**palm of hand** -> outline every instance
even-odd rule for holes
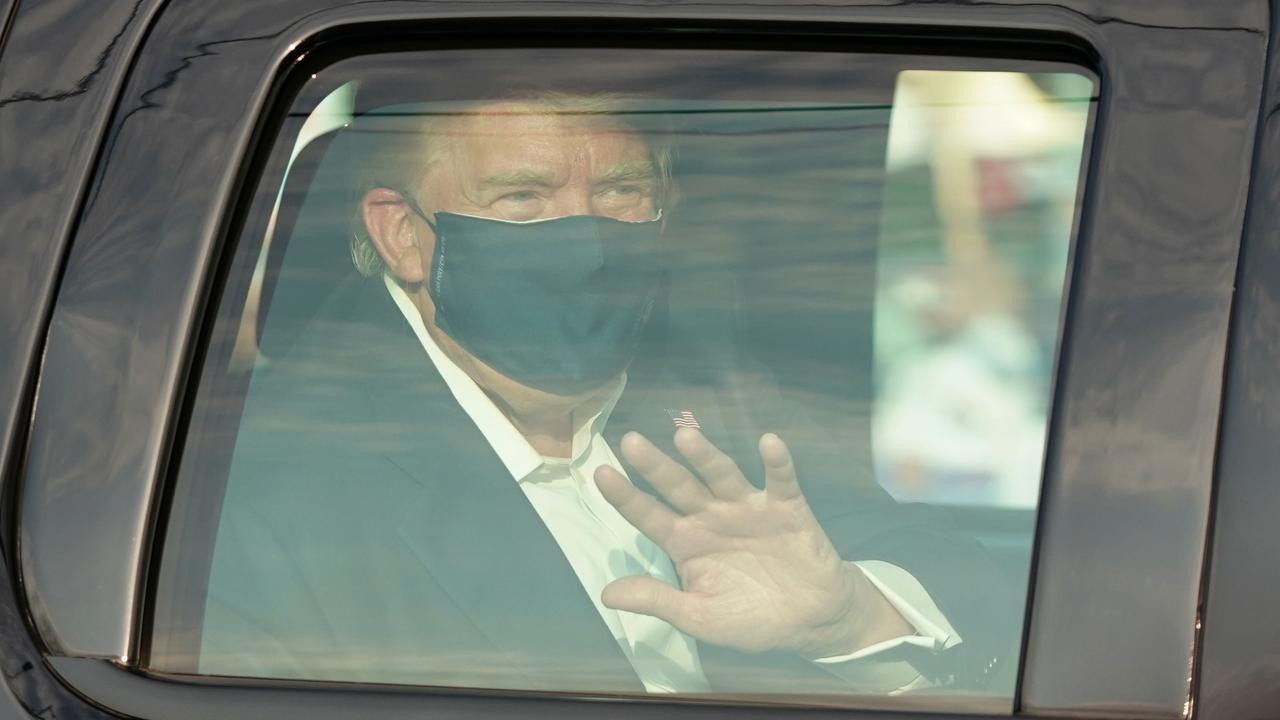
[[[676,446],[697,471],[702,482],[639,435],[630,433],[622,442],[622,453],[674,507],[675,511],[633,487],[623,475],[604,465],[595,474],[601,492],[625,518],[669,554],[684,586],[680,590],[645,576],[623,578],[606,586],[602,601],[610,607],[658,616],[699,640],[748,651],[784,649],[820,656],[841,642],[866,581],[859,572],[843,563],[815,519],[798,486],[787,447],[773,434],[761,438],[760,450],[766,473],[766,489],[757,490],[747,482],[736,465],[698,432],[684,428],[676,433]]]

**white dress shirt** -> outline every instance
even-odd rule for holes
[[[574,432],[570,458],[548,458],[538,453],[477,384],[442,351],[427,330],[418,311],[406,293],[388,276],[384,279],[389,292],[458,403],[482,433],[553,536],[597,609],[648,692],[704,692],[710,689],[699,660],[696,642],[666,622],[651,616],[610,609],[601,603],[602,588],[617,578],[645,574],[679,588],[679,578],[666,554],[622,517],[600,493],[592,478],[597,467],[607,464],[625,475],[625,470],[600,434],[626,382],[622,374],[601,407],[586,417],[572,417]],[[905,661],[883,662],[872,657],[906,644],[937,650],[958,644],[959,638],[918,581],[903,569],[881,561],[857,562],[869,580],[914,628],[917,634],[892,639],[843,656],[814,661],[847,682],[853,690],[865,692],[895,692],[919,686],[924,679]]]

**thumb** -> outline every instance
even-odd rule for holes
[[[602,590],[601,601],[605,606],[614,609],[653,616],[666,621],[686,632],[693,600],[691,595],[668,584],[648,576],[639,575],[621,578],[611,582]]]

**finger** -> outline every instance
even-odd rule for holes
[[[608,608],[653,616],[663,620],[687,633],[693,615],[691,608],[695,601],[692,595],[651,577],[641,575],[620,578],[606,585],[601,594],[601,602]]]
[[[639,433],[629,432],[623,438],[620,446],[625,459],[637,469],[654,488],[679,511],[686,514],[697,512],[713,499],[711,492],[684,467],[669,457]]]
[[[715,496],[727,500],[739,500],[755,490],[747,481],[734,461],[727,455],[721,451],[698,430],[691,428],[681,428],[675,432],[675,445],[698,473],[703,481]]]
[[[627,478],[614,468],[603,464],[594,473],[596,484],[604,498],[617,509],[620,514],[638,530],[670,554],[667,544],[671,538],[677,517],[674,512],[650,495],[635,488]]]
[[[776,434],[769,433],[762,436],[759,442],[759,449],[765,472],[765,488],[769,498],[782,500],[797,498],[803,496],[797,479],[791,455],[786,445]]]

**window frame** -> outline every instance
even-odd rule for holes
[[[1202,641],[1197,645],[1192,682],[1195,716],[1204,720],[1230,720],[1247,716],[1264,717],[1280,704],[1280,679],[1273,646],[1262,640],[1280,634],[1280,616],[1254,611],[1280,602],[1280,587],[1273,550],[1280,541],[1280,526],[1273,518],[1280,501],[1280,488],[1274,481],[1280,450],[1275,431],[1280,425],[1280,364],[1274,339],[1275,308],[1280,306],[1280,228],[1275,221],[1280,210],[1280,116],[1271,110],[1280,100],[1280,51],[1273,42],[1268,49],[1264,94],[1260,107],[1245,230],[1238,263],[1223,395],[1209,546],[1202,583]],[[1272,14],[1272,34],[1280,19]]]
[[[229,42],[256,42],[254,56],[220,60],[223,69],[239,64],[251,76],[236,85],[246,101],[227,111],[230,130],[218,136],[226,152],[219,165],[205,160],[200,167],[214,182],[215,192],[192,209],[206,221],[174,241],[156,246],[149,267],[182,268],[174,276],[128,289],[117,287],[110,299],[125,304],[127,312],[113,321],[120,327],[146,330],[135,345],[98,347],[92,354],[100,360],[125,360],[120,367],[137,369],[130,352],[153,351],[163,364],[159,383],[128,380],[119,387],[96,391],[89,379],[76,379],[73,367],[85,352],[75,345],[77,326],[57,321],[74,318],[94,298],[92,293],[77,293],[75,283],[93,269],[103,249],[143,251],[157,236],[131,237],[108,231],[112,210],[90,200],[66,269],[69,283],[55,310],[43,380],[46,388],[32,433],[32,456],[27,468],[20,528],[28,548],[39,548],[35,556],[23,554],[28,596],[38,626],[60,671],[94,698],[107,689],[91,679],[118,671],[80,672],[72,667],[110,668],[100,658],[114,658],[127,668],[137,655],[139,618],[136,614],[139,588],[145,587],[147,566],[156,547],[150,534],[158,512],[155,478],[166,478],[187,389],[195,368],[201,326],[215,301],[226,253],[228,231],[234,227],[223,211],[253,174],[251,162],[239,162],[245,150],[256,145],[264,126],[253,117],[283,91],[280,73],[300,54],[314,56],[338,38],[377,32],[375,21],[431,19],[422,9],[377,3],[374,8],[336,7],[306,15],[295,2],[259,10],[289,30],[269,37],[246,37],[248,19],[230,17],[234,11],[226,8],[214,23],[195,28],[176,10],[183,6],[193,18],[200,15],[192,2],[171,2],[146,44],[108,135],[108,145],[95,186],[98,190],[132,174],[146,178],[148,171],[127,156],[129,143],[140,131],[128,124],[137,108],[150,102],[147,94],[168,86],[155,84],[198,39],[222,37]],[[959,19],[960,3],[918,9],[844,8],[839,19],[802,8],[734,8],[730,5],[692,20],[672,16],[658,20],[635,10],[630,20],[617,19],[627,11],[609,11],[615,18],[557,18],[560,9],[544,9],[547,18],[574,26],[575,32],[596,33],[601,26],[650,35],[665,42],[687,42],[696,36],[740,39],[754,34],[754,42],[780,42],[776,21],[789,18],[785,31],[795,38],[822,34],[846,42],[901,44],[930,38],[942,41],[938,48],[981,47],[983,57],[1025,57],[1048,48],[1087,59],[1103,79],[1103,97],[1094,136],[1078,245],[1087,250],[1092,243],[1085,241],[1112,217],[1098,208],[1098,158],[1108,126],[1158,111],[1141,103],[1121,111],[1111,107],[1108,78],[1123,70],[1137,71],[1137,59],[1121,62],[1123,40],[1103,30],[1108,21],[1084,22],[1067,1],[1046,11],[1012,8],[983,9]],[[1098,370],[1080,370],[1084,379],[1074,378],[1071,361],[1059,366],[1056,385],[1062,389],[1054,402],[1034,573],[1037,592],[1087,570],[1084,554],[1072,549],[1082,532],[1068,521],[1123,487],[1094,486],[1062,475],[1062,455],[1075,460],[1091,447],[1069,412],[1085,399],[1074,394],[1076,382],[1087,387],[1103,381]],[[1018,707],[1035,712],[1059,712],[1076,708],[1122,707],[1131,697],[1118,682],[1084,687],[1083,699],[1069,694],[1081,688],[1080,680],[1059,673],[1079,666],[1086,639],[1118,630],[1114,625],[1071,634],[1060,606],[1043,607],[1040,592],[1034,593]],[[75,603],[58,584],[56,568],[66,569],[68,561],[51,560],[44,546],[58,529],[83,539],[85,530],[73,529],[106,496],[126,517],[107,546],[120,554],[110,567],[129,576],[103,611],[86,626],[66,625],[68,608]],[[81,514],[70,513],[44,491],[65,468],[54,457],[60,427],[74,419],[76,408],[69,395],[89,393],[89,415],[101,421],[109,418],[106,408],[94,402],[95,393],[126,404],[142,419],[143,437],[126,440],[124,429],[107,430],[105,440],[121,440],[123,449],[96,448],[98,460],[109,459],[107,479],[87,484],[75,499]],[[1168,314],[1161,329],[1176,335],[1176,310],[1190,305],[1204,315],[1199,329],[1225,334],[1225,312],[1219,323],[1221,282],[1187,283],[1146,309]],[[1078,272],[1071,278],[1061,356],[1073,360],[1080,331],[1099,330],[1090,286]],[[1203,444],[1192,448],[1186,459],[1199,471],[1212,454],[1213,444],[1203,445],[1208,425],[1216,415],[1216,398],[1208,412],[1188,401],[1196,413],[1186,436]],[[1234,266],[1234,246],[1200,259],[1208,281],[1219,280],[1229,263]],[[463,28],[482,24],[487,38],[504,23],[516,33],[528,28],[528,19],[464,21]],[[1209,475],[1194,475],[1195,500],[1204,501],[1188,510],[1193,518],[1207,514]],[[229,693],[252,692],[251,683],[222,685],[170,678],[163,686],[223,688]],[[437,22],[418,26],[425,32],[456,32],[459,28],[438,17]],[[1119,172],[1113,163],[1143,155],[1115,148],[1108,159],[1110,172]],[[172,306],[157,316],[143,312],[161,298],[173,300]],[[1100,663],[1115,669],[1133,669],[1122,653]],[[1117,249],[1142,255],[1141,243],[1120,239]],[[309,696],[311,689],[279,689],[281,698]],[[168,78],[180,90],[193,91],[194,79]],[[152,114],[182,116],[171,105],[159,104]],[[474,16],[506,12],[510,8],[467,9]],[[741,20],[747,12],[769,15],[771,22]],[[1240,220],[1229,209],[1216,215],[1227,224]],[[263,76],[246,64],[266,57]],[[1204,376],[1196,375],[1205,391],[1213,372],[1213,361]],[[289,707],[275,706],[273,717],[290,716]],[[1089,279],[1114,292],[1106,276]],[[146,676],[121,670],[147,686]],[[203,61],[218,66],[219,56],[213,53]],[[1194,550],[1179,559],[1195,556],[1198,579],[1199,553]],[[1168,511],[1170,522],[1187,513]],[[422,700],[449,695],[422,693]],[[65,389],[50,382],[54,380],[68,381]],[[1201,127],[1202,133],[1215,138],[1211,128]],[[1245,47],[1237,54],[1246,55],[1257,48]],[[248,106],[248,117],[233,117]],[[1220,132],[1215,139],[1232,148]],[[129,696],[117,702],[133,704]]]

